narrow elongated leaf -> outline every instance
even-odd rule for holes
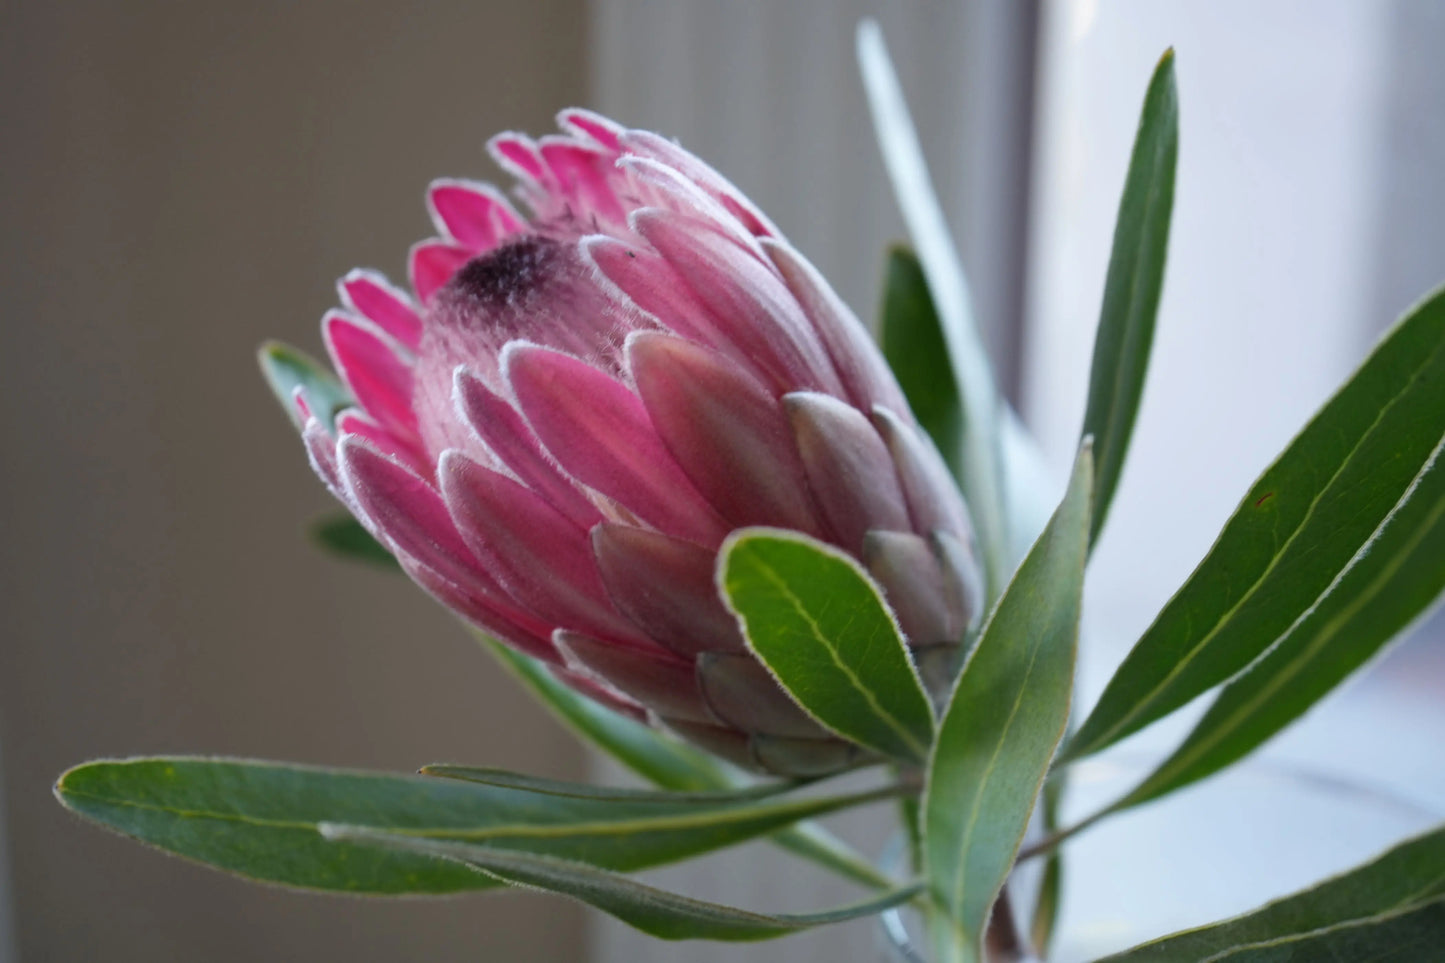
[[[1392,941],[1423,926],[1435,941],[1423,944],[1433,952],[1445,944],[1445,913],[1440,910],[1445,895],[1445,829],[1438,829],[1400,844],[1369,863],[1238,917],[1162,938],[1107,958],[1107,963],[1171,963],[1182,960],[1228,960],[1232,963],[1261,963],[1266,960],[1418,960],[1436,959],[1417,947],[1393,946]],[[1367,945],[1376,952],[1359,952]],[[1387,955],[1392,946],[1399,955]]]
[[[749,647],[806,713],[845,738],[889,756],[922,762],[933,735],[933,713],[897,624],[875,584],[854,559],[824,543],[795,532],[768,528],[749,528],[736,531],[725,541],[718,558],[718,582],[730,609],[737,617]]]
[[[333,426],[335,417],[342,409],[355,405],[346,388],[325,366],[298,349],[277,341],[268,341],[258,350],[258,361],[267,382],[288,416],[299,425],[300,419],[292,396],[298,387],[302,389],[314,414],[329,428]]]
[[[1369,961],[1373,963],[1416,963],[1441,959],[1445,940],[1445,896],[1380,915],[1352,920],[1306,934],[1296,934],[1232,948],[1209,958],[1210,963],[1296,963],[1303,960],[1334,961]]]
[[[1030,943],[1040,955],[1046,957],[1053,938],[1061,906],[1064,855],[1062,847],[1055,847],[1047,856],[1039,888],[1039,894],[1029,926]],[[1055,773],[1053,778],[1046,779],[1041,796],[1044,833],[1052,833],[1059,829],[1059,815],[1069,770],[1065,769]]]
[[[1182,745],[1147,779],[1113,808],[1120,809],[1153,799],[1206,777],[1248,754],[1307,710],[1365,662],[1436,599],[1445,586],[1445,458],[1441,457],[1443,437],[1423,470],[1376,536],[1355,559],[1321,601],[1251,668],[1227,686]]]
[[[1174,58],[1172,48],[1162,56],[1148,87],[1118,213],[1094,351],[1088,399],[1082,434],[1094,436],[1096,476],[1092,539],[1096,539],[1106,517],[1123,466],[1144,385],[1163,282],[1172,207],[1178,144],[1178,104],[1174,76]]]
[[[707,755],[664,734],[611,711],[582,696],[554,679],[543,665],[480,634],[481,643],[571,730],[642,778],[662,788],[684,793],[735,790],[749,784],[744,776]],[[776,832],[771,838],[777,845],[832,871],[870,887],[888,886],[891,881],[848,845],[819,825],[805,822]]]
[[[391,553],[383,546],[353,517],[346,513],[338,513],[315,520],[310,527],[310,534],[315,542],[329,552],[343,558],[401,572],[400,567]]]
[[[324,829],[329,839],[373,845],[452,860],[508,883],[547,890],[575,898],[605,912],[654,937],[671,940],[704,939],[723,941],[757,941],[783,936],[812,927],[872,915],[908,900],[918,893],[920,886],[897,888],[862,902],[819,913],[790,915],[758,913],[694,899],[652,887],[623,876],[588,865],[549,857],[499,850],[485,847],[390,834],[363,827],[332,825]]]
[[[939,318],[962,409],[964,428],[957,456],[947,456],[961,468],[961,484],[972,513],[985,564],[989,600],[997,597],[1007,576],[1008,535],[997,438],[999,399],[989,360],[972,315],[967,281],[944,215],[931,182],[921,147],[880,29],[874,20],[863,20],[857,30],[857,54],[878,142],[902,215],[913,240]]]
[[[929,883],[936,901],[947,910],[959,932],[956,942],[960,960],[975,961],[991,908],[1010,870],[1053,754],[1065,730],[1070,702],[1092,494],[1093,465],[1087,439],[1080,451],[1063,502],[1020,567],[994,611],[958,681],[941,723],[930,762],[924,797],[924,847]]]
[[[931,297],[922,267],[916,255],[906,247],[895,245],[888,250],[880,318],[880,333],[882,350],[920,425],[927,431],[955,476],[959,476],[963,423],[963,412],[941,325]]]
[[[1433,454],[1445,421],[1445,292],[1437,292],[1406,315],[1377,346],[1366,361],[1250,488],[1207,556],[1134,647],[1064,753],[1072,760],[1105,747],[1176,709],[1245,668],[1310,612],[1361,551],[1367,548]]]
[[[55,787],[65,806],[125,835],[247,877],[295,886],[377,894],[450,892],[485,885],[451,865],[324,845],[317,833],[321,822],[360,824],[391,833],[434,839],[466,840],[500,848],[542,853],[616,869],[635,869],[675,861],[775,831],[798,820],[896,794],[893,788],[822,798],[758,799],[755,793],[706,800],[590,794],[580,787],[565,793],[554,783],[545,791],[525,787],[526,777],[452,780],[218,759],[172,757],[89,763],[66,772]]]

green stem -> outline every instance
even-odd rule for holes
[[[1090,827],[1115,811],[1112,806],[1095,813],[1075,824],[1053,832],[1032,844],[1021,848],[1016,856],[1015,862],[1018,863],[1049,852],[1068,839]]]
[[[804,822],[775,834],[770,838],[774,843],[797,855],[839,875],[874,889],[885,890],[896,886],[897,882],[876,867],[850,845],[815,823]]]

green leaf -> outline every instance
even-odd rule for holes
[[[478,638],[506,668],[569,728],[642,778],[665,789],[691,793],[737,789],[748,784],[745,777],[711,757],[667,735],[611,711],[555,680],[542,664],[479,633]],[[846,844],[816,824],[801,823],[774,834],[773,841],[789,851],[848,878],[872,887],[887,886],[892,882]]]
[[[917,135],[878,23],[866,18],[857,29],[857,55],[879,145],[902,214],[913,241],[937,312],[962,410],[964,429],[960,445],[946,458],[961,468],[961,485],[972,515],[983,556],[989,600],[996,598],[1007,576],[1009,543],[997,434],[1000,403],[989,360],[972,315],[966,277],[929,176]]]
[[[718,577],[727,606],[737,617],[749,647],[804,711],[829,729],[856,743],[892,757],[923,762],[933,737],[933,712],[899,629],[871,578],[851,556],[798,532],[759,527],[736,530],[725,540],[718,558]]]
[[[471,770],[467,779],[437,779],[235,760],[169,757],[88,763],[66,772],[56,786],[57,797],[69,808],[112,829],[167,850],[252,878],[296,886],[364,893],[448,892],[484,886],[484,880],[457,873],[454,867],[321,845],[317,832],[321,823],[361,824],[394,834],[485,843],[493,847],[543,853],[614,869],[636,869],[672,862],[771,833],[802,819],[898,795],[896,786],[837,796],[784,799],[762,798],[756,790],[704,799],[666,794],[599,793],[588,787],[551,782],[540,788],[526,776]]]
[[[865,901],[819,913],[793,915],[756,913],[674,894],[589,865],[548,857],[385,833],[364,827],[331,825],[324,828],[328,838],[378,846],[453,860],[510,884],[538,888],[566,895],[595,907],[652,936],[668,940],[701,939],[724,941],[756,941],[784,936],[808,928],[875,914],[913,898],[920,886],[896,888]]]
[[[277,341],[267,341],[258,350],[258,360],[265,379],[286,413],[301,428],[300,419],[294,400],[294,392],[298,387],[303,390],[314,414],[331,430],[334,426],[335,416],[342,410],[355,404],[344,385],[322,364],[298,349]]]
[[[313,521],[309,530],[312,538],[319,546],[331,553],[349,560],[361,562],[399,572],[400,567],[391,553],[383,546],[351,515],[343,512],[324,516]]]
[[[1176,709],[1245,668],[1311,610],[1378,533],[1432,455],[1445,422],[1445,292],[1437,292],[1406,315],[1379,344],[1366,361],[1250,488],[1207,556],[1134,647],[1064,753],[1066,761],[1098,751]]]
[[[1438,959],[1445,942],[1445,896],[1400,910],[1348,921],[1325,929],[1239,946],[1210,958],[1211,963],[1295,963],[1302,960],[1337,961],[1368,961],[1376,963],[1419,963],[1423,960]]]
[[[956,927],[958,960],[976,960],[990,910],[1011,869],[1056,746],[1063,735],[1068,718],[1089,527],[1093,469],[1088,439],[1081,448],[1064,498],[997,605],[957,683],[941,723],[929,767],[923,805],[926,869],[934,899],[948,912]]]
[[[1445,829],[1438,829],[1400,844],[1369,863],[1239,917],[1161,938],[1107,958],[1107,963],[1174,963],[1181,960],[1227,960],[1231,963],[1262,963],[1277,960],[1385,960],[1414,961],[1438,958],[1428,955],[1445,944]],[[1413,945],[1404,941],[1423,935],[1429,939]]]
[[[1047,954],[1053,938],[1061,907],[1062,887],[1062,854],[1058,850],[1048,855],[1040,885],[1038,899],[1029,925],[1029,938],[1031,943],[1040,953]]]
[[[1328,593],[1264,656],[1227,687],[1184,742],[1158,769],[1111,809],[1116,811],[1163,795],[1211,775],[1249,753],[1301,715],[1372,656],[1434,601],[1445,586],[1445,460],[1440,456],[1445,440],[1443,436],[1420,474],[1363,553],[1358,554]]]
[[[1119,208],[1094,351],[1088,401],[1081,434],[1094,436],[1096,479],[1091,539],[1096,539],[1103,526],[1123,466],[1143,390],[1163,282],[1172,207],[1178,144],[1178,104],[1174,76],[1174,56],[1172,48],[1163,55],[1149,84]]]
[[[1373,963],[1419,963],[1426,960],[1438,960],[1445,941],[1445,896],[1399,910],[1351,920],[1313,932],[1291,935],[1238,946],[1208,958],[1213,963],[1297,963],[1301,961],[1369,961]]]
[[[423,824],[440,818],[437,809],[453,814],[475,810],[472,790],[441,781],[223,760],[156,758],[91,762],[65,772],[54,787],[57,798],[67,808],[124,835],[174,853],[255,880],[303,888],[366,894],[445,893],[487,888],[491,883],[462,868],[411,854],[329,844],[318,834],[317,825],[326,818]]]
[[[888,250],[881,310],[880,334],[882,350],[919,424],[927,431],[955,476],[959,476],[960,442],[963,430],[963,413],[941,325],[920,262],[911,249],[895,244]]]

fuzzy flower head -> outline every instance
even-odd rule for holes
[[[718,548],[731,530],[756,524],[795,530],[832,544],[862,561],[894,610],[925,682],[939,695],[956,671],[961,638],[980,606],[978,573],[965,505],[867,332],[814,269],[748,199],[710,167],[671,141],[578,109],[560,114],[561,134],[539,139],[502,133],[488,143],[493,158],[515,178],[527,217],[490,185],[444,179],[431,185],[427,202],[439,236],[411,248],[409,293],[369,271],[352,271],[338,285],[343,306],[323,318],[323,338],[345,390],[333,391],[315,381],[285,388],[313,467],[330,489],[428,592],[486,633],[549,664],[558,678],[613,708],[660,725],[732,761],[783,776],[818,775],[858,763],[862,750],[820,727],[791,701],[755,659],[718,594],[714,574]]]

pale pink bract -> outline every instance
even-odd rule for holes
[[[312,467],[422,587],[478,628],[551,666],[558,678],[616,709],[661,725],[734,762],[785,776],[817,775],[854,765],[862,751],[824,730],[796,707],[753,657],[714,587],[716,551],[730,530],[758,524],[796,530],[831,543],[860,559],[882,588],[936,697],[956,671],[960,642],[981,605],[966,506],[867,332],[814,269],[734,186],[677,144],[579,109],[560,114],[561,134],[534,140],[508,132],[490,141],[490,153],[513,177],[531,216],[524,216],[491,186],[443,179],[430,187],[428,203],[439,236],[412,247],[410,294],[368,271],[352,271],[339,284],[343,306],[323,319],[324,342],[356,405],[331,416],[299,387],[293,399]]]

